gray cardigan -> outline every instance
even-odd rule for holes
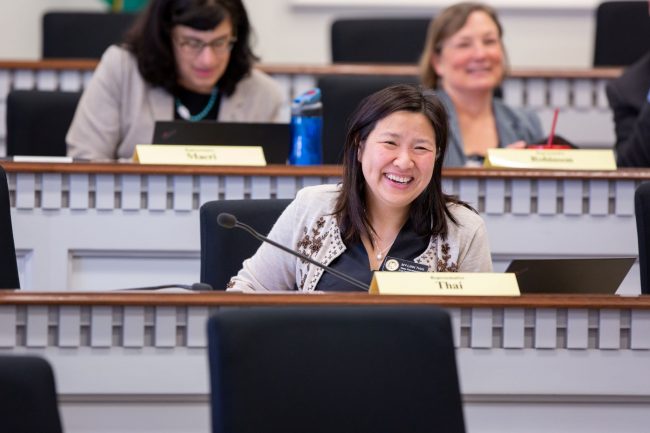
[[[150,86],[140,75],[135,57],[125,49],[117,46],[112,46],[107,49],[82,96],[66,138],[69,156],[98,160],[126,159],[131,158],[136,144],[151,143],[155,120],[174,120],[174,109],[173,96],[162,88]],[[241,80],[230,97],[222,97],[218,120],[232,122],[289,122],[288,101],[278,84],[271,78],[260,71],[252,70],[250,75]]]
[[[493,98],[493,107],[500,148],[520,140],[530,143],[537,142],[543,138],[541,123],[536,113],[510,107],[497,98]],[[464,150],[457,114],[453,103],[447,93],[442,90],[437,90],[436,94],[444,105],[449,117],[449,136],[444,165],[448,167],[454,167],[465,166],[467,159]]]
[[[295,199],[282,214],[269,233],[269,238],[281,244],[297,250],[324,265],[329,265],[346,250],[336,219],[332,214],[340,190],[340,186],[331,184],[304,188],[299,191]],[[492,265],[486,228],[482,218],[477,214],[463,206],[451,204],[449,208],[459,225],[448,220],[448,236],[444,240],[437,237],[431,238],[427,249],[413,261],[428,266],[431,271],[444,272],[492,272]],[[274,291],[285,290],[314,291],[323,273],[321,268],[299,260],[264,242],[252,257],[244,261],[243,267],[236,276],[232,278],[228,285],[228,290],[245,291]]]

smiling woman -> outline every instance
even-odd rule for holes
[[[81,99],[67,137],[69,156],[98,160],[125,159],[131,158],[136,144],[151,142],[155,121],[176,119],[190,121],[206,120],[236,122],[288,122],[288,102],[279,86],[268,76],[252,67],[257,58],[253,53],[249,42],[251,30],[247,14],[241,0],[152,0],[131,29],[122,46],[112,46],[106,51]]]
[[[407,85],[399,85],[384,89],[366,98],[352,115],[344,149],[344,171],[342,185],[326,185],[304,188],[280,217],[268,237],[283,245],[293,248],[324,265],[349,275],[364,283],[370,283],[373,271],[488,272],[492,267],[486,229],[481,217],[467,205],[443,193],[441,185],[441,171],[447,145],[447,116],[443,105],[433,93]],[[264,243],[254,256],[244,262],[242,270],[229,283],[229,289],[247,291],[292,290],[309,291],[348,291],[359,290],[356,286],[336,279],[318,267],[278,251]]]
[[[527,143],[535,143],[542,139],[541,123],[534,113],[508,107],[499,99],[494,97],[494,92],[500,85],[506,72],[506,55],[502,40],[503,31],[495,10],[481,3],[460,3],[444,9],[431,23],[421,61],[421,78],[423,85],[436,90],[439,97],[446,107],[450,118],[449,150],[445,162],[445,166],[457,166],[470,165],[475,161],[481,161],[489,148],[502,147],[522,147]]]

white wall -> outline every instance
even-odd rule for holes
[[[430,16],[452,2],[434,0],[244,0],[257,34],[256,51],[266,63],[327,63],[329,59],[329,27],[334,18],[344,16]],[[496,0],[489,2],[498,9],[505,28],[505,39],[512,67],[588,67],[591,63],[593,47],[594,8],[598,0]],[[4,0],[0,17],[0,59],[38,59],[40,51],[40,21],[43,11],[55,9],[86,9],[101,10],[106,6],[99,0],[30,0],[10,1]]]
[[[327,63],[329,59],[329,27],[334,18],[346,16],[431,16],[452,2],[435,0],[244,0],[258,35],[257,51],[265,62],[277,63]],[[508,50],[512,67],[589,67],[592,61],[595,5],[598,0],[528,0],[510,1],[496,0],[489,3],[498,8],[505,30],[505,42]]]
[[[41,18],[44,11],[73,9],[80,10],[103,10],[108,7],[100,0],[1,0],[0,13],[0,59],[6,60],[13,59],[39,59],[41,49]]]

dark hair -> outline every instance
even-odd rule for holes
[[[223,75],[219,80],[219,88],[222,93],[229,96],[233,93],[238,82],[250,72],[253,63],[258,59],[253,53],[249,43],[251,30],[247,14],[241,0],[151,0],[147,8],[143,11],[127,34],[125,40],[125,47],[133,53],[137,60],[139,71],[145,81],[155,86],[159,86],[174,94],[178,88],[178,79],[171,37],[172,28],[177,25],[184,25],[200,31],[211,30],[217,26],[225,19],[230,18],[236,38],[227,67]]]
[[[448,231],[446,217],[456,224],[456,221],[447,207],[447,202],[462,203],[442,192],[441,173],[447,145],[448,127],[448,118],[444,107],[433,92],[412,85],[400,84],[383,89],[365,98],[350,118],[349,127],[344,147],[343,163],[344,169],[341,191],[333,214],[337,217],[344,242],[356,242],[363,236],[370,238],[374,231],[366,214],[365,192],[366,186],[361,165],[357,157],[360,146],[364,143],[379,121],[393,113],[400,111],[422,113],[430,122],[435,134],[436,159],[431,180],[423,192],[411,203],[409,214],[417,234],[433,236],[440,235],[445,238]]]
[[[421,82],[425,87],[434,89],[438,86],[439,76],[432,66],[431,61],[434,55],[439,55],[442,50],[442,46],[444,42],[459,31],[466,23],[470,15],[474,12],[484,12],[492,19],[496,26],[498,31],[499,39],[502,40],[503,34],[503,29],[495,9],[485,4],[472,2],[464,2],[455,4],[446,8],[432,20],[428,29],[427,38],[424,50],[420,60],[420,74]],[[503,51],[507,63],[507,54],[504,47]]]

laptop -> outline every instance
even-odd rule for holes
[[[636,260],[635,256],[623,258],[591,258],[569,259],[531,259],[513,260],[505,271],[517,274],[516,275],[521,294],[541,293],[562,294],[614,294]]]
[[[157,121],[155,125],[152,143],[157,144],[204,145],[239,146],[262,146],[267,164],[286,164],[289,154],[291,140],[290,125],[277,123],[235,123],[206,121],[205,122],[169,121]]]

